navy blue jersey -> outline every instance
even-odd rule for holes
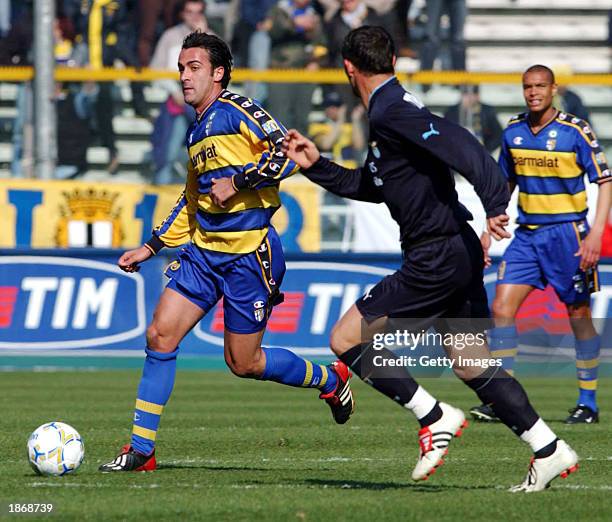
[[[306,177],[337,195],[352,199],[374,202],[385,202],[400,229],[402,248],[406,249],[417,243],[442,236],[450,236],[458,233],[462,224],[472,216],[459,202],[451,169],[460,173],[473,185],[486,210],[487,217],[493,217],[504,213],[509,200],[507,184],[497,164],[470,132],[446,119],[434,115],[411,94],[404,90],[396,78],[392,77],[373,92],[369,104],[369,148],[364,167],[354,169],[343,168],[322,157],[310,168],[303,172]]]

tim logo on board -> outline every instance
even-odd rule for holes
[[[333,325],[350,306],[360,297],[366,295],[371,288],[386,275],[392,273],[393,269],[382,266],[346,263],[304,261],[302,262],[288,262],[282,288],[285,298],[284,303],[276,306],[268,322],[264,342],[265,346],[282,346],[305,355],[330,355],[329,338]],[[197,325],[194,333],[201,340],[214,345],[223,346],[223,317],[222,302]]]
[[[145,328],[144,282],[140,274],[125,275],[113,264],[76,258],[25,256],[7,256],[0,259],[0,348],[11,349],[55,349],[84,348],[119,343],[141,335]]]

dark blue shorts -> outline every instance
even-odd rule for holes
[[[505,252],[503,259],[499,267],[497,284],[526,284],[542,290],[549,284],[553,287],[559,298],[564,304],[576,304],[589,299],[590,294],[599,290],[599,276],[596,268],[586,271],[579,269],[580,257],[575,256],[581,242],[588,233],[589,229],[587,221],[579,221],[543,226],[533,230],[520,226],[515,233],[515,237]]]
[[[243,255],[231,256],[201,249],[192,244],[183,247],[175,260],[168,265],[164,274],[171,279],[167,286],[187,298],[202,309],[207,314],[223,296],[224,320],[226,329],[236,333],[254,333],[264,329],[285,273],[285,261],[280,239],[274,229],[270,227],[269,232],[258,251]]]

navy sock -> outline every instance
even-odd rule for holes
[[[404,367],[388,364],[389,360],[393,363],[400,358],[386,348],[374,350],[371,345],[364,343],[356,346],[340,355],[340,359],[348,366],[365,382],[404,407],[409,403],[419,387],[417,383]],[[376,356],[378,364],[373,363]],[[388,363],[383,365],[384,361]]]
[[[539,418],[535,410],[529,401],[526,393],[520,383],[504,370],[498,367],[489,367],[479,377],[463,382],[476,392],[483,404],[490,404],[497,417],[514,432],[519,436],[533,426]]]

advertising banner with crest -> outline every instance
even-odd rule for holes
[[[178,185],[161,186],[71,181],[0,180],[0,221],[3,225],[3,232],[0,236],[0,248],[80,248],[84,247],[107,248],[135,248],[150,237],[151,230],[165,218],[174,205],[182,191],[182,187]],[[320,191],[317,186],[303,179],[295,178],[282,183],[281,200],[283,205],[273,218],[273,223],[281,236],[286,251],[309,252],[318,252],[320,248],[320,228],[319,205]]]

